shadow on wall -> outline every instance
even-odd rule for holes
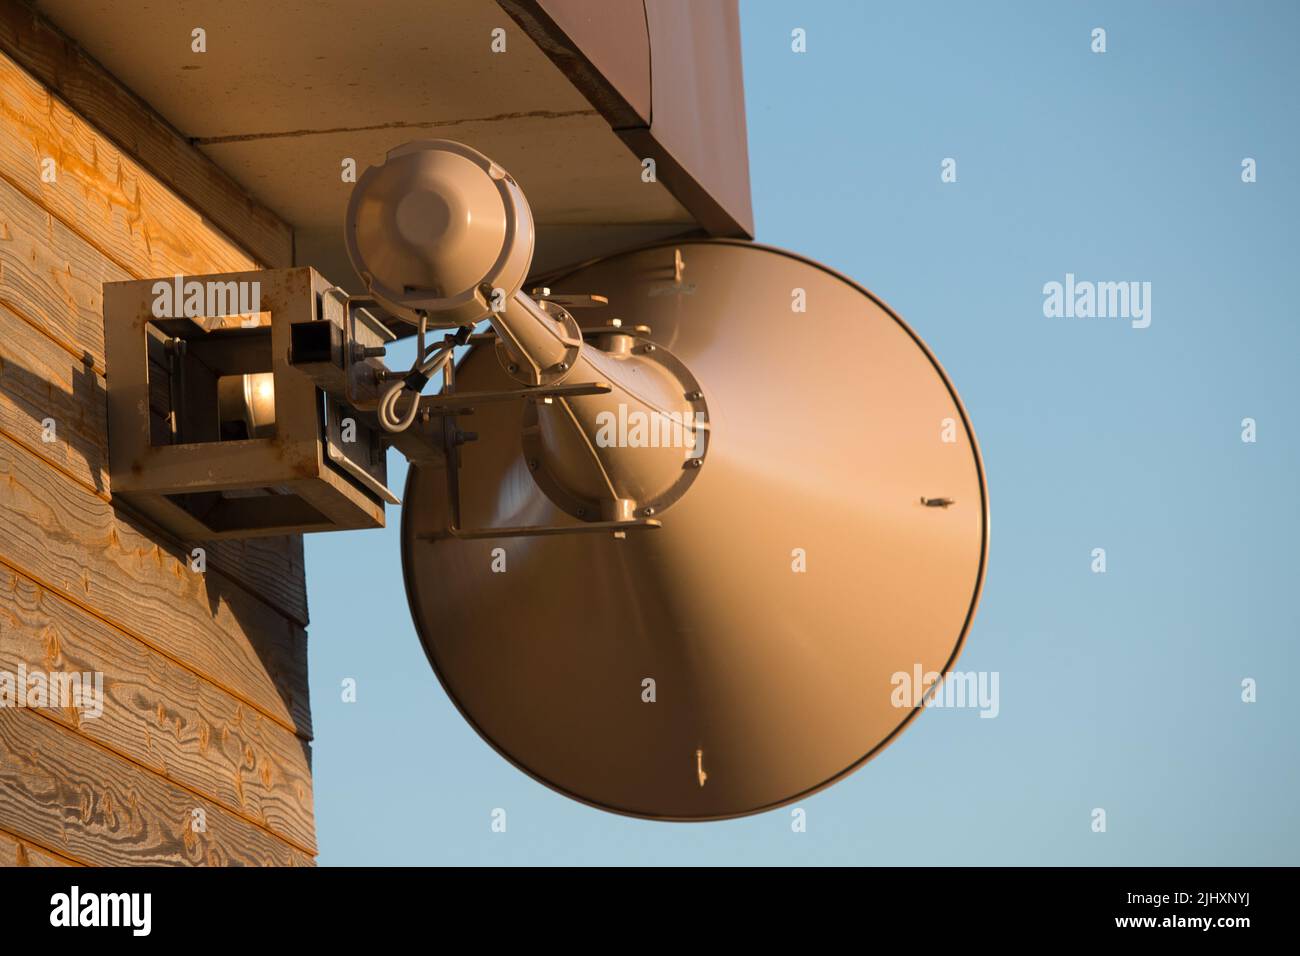
[[[217,625],[232,640],[242,633],[290,715],[309,715],[304,621],[299,621],[255,592],[242,578],[252,571],[244,541],[179,543],[145,518],[111,502],[107,479],[106,390],[89,353],[79,363],[60,349],[72,364],[68,372],[48,363],[36,370],[18,361],[13,354],[19,344],[9,340],[0,351],[0,452],[0,476],[9,478],[9,487],[0,487],[1,540],[4,554],[22,569],[68,565],[94,547],[99,553],[76,562],[87,593],[76,597],[93,601],[96,589],[111,597],[113,607],[98,607],[105,617],[131,626],[135,615],[156,613],[139,594],[142,558],[162,569],[170,558],[179,568],[190,569],[193,549],[202,546],[206,553],[206,572],[194,577],[208,615],[216,623],[223,608],[231,616]],[[41,480],[36,470],[38,485],[18,494],[13,487],[33,484],[14,463],[2,460],[16,455],[42,460],[71,480]],[[300,746],[310,766],[310,723],[297,719]],[[302,574],[291,559],[282,559],[263,574]],[[277,555],[301,553],[300,541],[274,551]],[[175,627],[188,627],[182,607],[176,607]],[[221,685],[220,673],[206,676]],[[168,598],[164,590],[153,603]]]

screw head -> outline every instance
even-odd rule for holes
[[[694,469],[699,469],[702,465],[702,458],[689,458],[686,463],[686,467]]]
[[[647,517],[653,516],[655,513],[655,509],[652,507],[647,507],[642,510],[642,514]]]
[[[702,392],[698,390],[694,390],[685,394],[685,399],[689,401],[697,401],[702,399]]]

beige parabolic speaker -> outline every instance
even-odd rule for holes
[[[786,252],[742,241],[696,240],[655,246],[590,263],[550,283],[552,294],[600,294],[610,301],[583,326],[618,321],[671,354],[698,384],[708,414],[708,457],[653,531],[458,540],[438,535],[451,524],[445,469],[427,463],[411,467],[401,535],[408,596],[423,645],[448,694],[482,737],[519,768],[566,795],[610,811],[658,819],[707,820],[758,812],[798,799],[853,771],[893,739],[920,708],[899,705],[894,675],[948,671],[959,653],[979,599],[987,549],[987,503],[980,455],[960,400],[938,363],[907,325],[866,290],[825,267]],[[575,522],[574,507],[554,503],[529,448],[540,405],[521,399],[478,407],[464,424],[479,436],[459,450],[460,527],[552,526]],[[490,344],[476,344],[457,366],[456,388],[470,393],[518,388]],[[807,311],[792,311],[794,290],[803,290]],[[631,442],[629,422],[614,428]]]

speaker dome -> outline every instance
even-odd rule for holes
[[[524,281],[531,261],[534,235],[531,212],[521,189],[503,169],[473,148],[444,139],[412,142],[389,152],[383,164],[367,169],[352,191],[347,213],[346,244],[352,263],[372,293],[394,312],[410,318],[416,310],[429,311],[433,320],[446,324],[475,321],[483,313],[484,287],[512,294]]]

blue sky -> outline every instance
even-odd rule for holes
[[[752,187],[758,240],[816,258],[856,279],[898,310],[938,356],[964,399],[984,454],[993,517],[990,562],[982,603],[959,668],[1000,672],[1000,716],[988,721],[972,710],[932,710],[857,774],[806,801],[807,833],[792,833],[788,809],[726,823],[678,825],[625,819],[580,806],[533,782],[497,756],[456,713],[431,672],[411,624],[402,584],[396,508],[386,530],[307,537],[316,806],[322,864],[1300,864],[1300,764],[1289,680],[1300,668],[1297,556],[1297,259],[1300,188],[1296,182],[1299,6],[1292,3],[789,3],[741,0]],[[1070,273],[1082,280],[1151,282],[1151,324],[1044,317],[1043,286]],[[508,832],[491,833],[490,812],[507,809]],[[340,701],[343,678],[358,680],[358,702]],[[1092,808],[1107,809],[1107,833],[1091,832]],[[1107,573],[1091,573],[1092,549],[1106,548]],[[1241,182],[1242,158],[1256,159],[1258,182]],[[1241,702],[1242,679],[1258,681],[1258,702]],[[1106,29],[1107,53],[1090,52],[1093,28]],[[1256,443],[1240,441],[1244,417],[1259,423]],[[807,53],[790,51],[793,28],[807,31]],[[940,182],[943,159],[956,159],[957,182]]]

